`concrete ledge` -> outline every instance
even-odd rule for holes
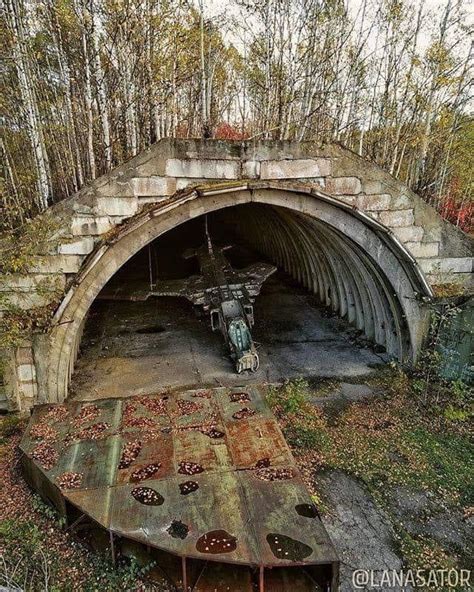
[[[469,257],[464,257],[462,258],[419,258],[418,262],[423,272],[430,274],[443,273],[473,273],[473,267],[474,259]]]
[[[391,194],[372,194],[370,195],[361,195],[357,197],[356,205],[360,209],[366,211],[372,211],[389,210],[391,202]]]
[[[76,255],[50,255],[38,258],[37,258],[36,262],[32,267],[30,271],[33,272],[47,274],[68,273],[76,273],[80,268],[86,256]]]
[[[22,364],[18,365],[17,369],[17,373],[19,378],[21,382],[33,382],[36,378],[36,371],[34,365],[30,363],[31,364]]]
[[[113,221],[106,216],[76,216],[72,219],[71,226],[71,233],[75,236],[88,236],[86,235],[98,236],[108,232],[114,225]]]
[[[144,205],[149,204],[153,204],[161,202],[166,200],[166,196],[149,196],[145,197],[138,197],[138,210],[140,210]]]
[[[202,185],[208,185],[214,182],[219,182],[219,179],[215,179],[193,178],[176,178],[176,191],[179,191],[183,189],[187,188],[191,186]]]
[[[394,227],[393,231],[400,241],[404,242],[409,242],[413,243],[421,241],[423,237],[424,233],[424,229],[419,226],[410,226],[406,227]]]
[[[445,278],[439,274],[426,274],[427,281],[429,281],[432,286],[442,285],[447,283],[451,283],[457,285],[464,292],[470,294],[474,294],[474,274],[471,272],[463,272],[459,273],[451,274],[449,278]]]
[[[319,177],[327,176],[331,174],[331,160],[319,158],[317,159],[278,160],[266,161],[261,162],[260,175],[260,179],[289,179]]]
[[[362,187],[360,179],[356,177],[337,177],[335,178],[328,178],[326,181],[326,190],[329,194],[342,195],[340,194],[349,195],[355,195],[361,193]]]
[[[406,227],[412,225],[414,222],[414,214],[413,209],[408,209],[405,210],[382,211],[379,218],[380,222],[386,226],[391,227]]]
[[[337,200],[349,205],[354,206],[356,206],[356,203],[357,197],[353,195],[339,195],[338,197],[337,195]]]
[[[129,217],[135,214],[138,208],[138,202],[136,196],[131,197],[97,197],[97,210],[99,214],[104,214],[114,216],[120,216]]]
[[[425,243],[421,242],[406,242],[405,246],[410,252],[414,257],[429,258],[433,257],[437,257],[439,253],[439,242],[429,242]]]
[[[34,361],[32,348],[31,346],[29,347],[18,347],[17,351],[16,352],[16,360],[18,364],[33,364]]]
[[[131,179],[130,183],[132,188],[133,194],[138,197],[149,197],[153,196],[157,197],[168,196],[172,195],[176,190],[176,178],[160,177],[136,177]]]
[[[51,303],[53,299],[53,293],[49,292],[43,292],[40,294],[32,290],[27,292],[16,292],[4,293],[5,298],[0,305],[0,310],[6,311],[9,309],[9,305],[13,305],[22,310],[29,310],[33,308],[42,307]]]
[[[311,178],[306,178],[299,180],[298,181],[310,187],[316,187],[325,190],[326,182],[326,178],[324,177],[315,177]]]
[[[206,160],[196,159],[184,160],[171,158],[167,160],[166,167],[166,175],[173,177],[204,178],[227,179],[238,179],[240,175],[240,162],[229,160]]]
[[[59,245],[58,250],[58,254],[69,255],[87,255],[93,250],[94,246],[94,241],[92,237],[86,236],[85,237],[66,243]]]
[[[368,179],[366,180],[362,179],[362,189],[364,193],[368,195],[377,194],[383,194],[386,189],[385,185],[379,180]]]
[[[255,179],[260,178],[261,168],[261,162],[252,160],[250,161],[244,161],[242,164],[242,177],[244,178]]]
[[[18,388],[22,395],[22,410],[28,411],[35,403],[35,401],[37,394],[37,386],[36,382],[19,382]]]
[[[40,285],[45,292],[52,292],[58,289],[63,289],[65,286],[65,280],[64,275],[60,272],[56,273],[52,273],[20,275],[19,274],[4,276],[0,279],[0,292],[5,293],[17,293],[35,291]]]

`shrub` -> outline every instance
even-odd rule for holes
[[[296,413],[303,407],[307,400],[309,385],[304,379],[299,378],[291,381],[287,381],[280,387],[272,387],[267,396],[267,400],[271,407],[284,413]]]
[[[22,419],[17,415],[12,414],[4,416],[0,420],[0,440],[4,440],[12,436],[21,431],[23,424]]]

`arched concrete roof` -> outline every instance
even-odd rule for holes
[[[425,330],[426,312],[419,298],[430,296],[430,290],[415,260],[392,234],[374,220],[316,189],[286,187],[282,184],[248,183],[236,185],[225,184],[188,190],[143,212],[118,229],[108,242],[94,252],[79,272],[56,313],[51,334],[47,370],[49,400],[60,401],[65,398],[83,325],[88,309],[105,284],[128,259],[157,237],[195,217],[221,209],[253,204],[258,205],[257,216],[251,217],[249,209],[241,220],[246,236],[303,284],[319,295],[322,300],[365,332],[367,336],[383,345],[393,355],[403,360],[411,359],[419,349]]]

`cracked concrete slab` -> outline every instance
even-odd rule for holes
[[[401,570],[402,561],[397,551],[395,538],[389,520],[373,501],[370,495],[359,481],[341,471],[326,471],[318,474],[315,479],[317,488],[328,506],[328,512],[322,515],[322,520],[337,551],[341,562],[340,573],[340,592],[353,592],[352,572],[357,569],[374,570],[376,576],[383,570]],[[402,588],[384,588],[384,592],[402,592]],[[360,590],[374,590],[371,586]]]

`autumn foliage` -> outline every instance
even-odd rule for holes
[[[472,204],[468,203],[472,182],[474,123],[469,106],[471,72],[468,0],[434,0],[430,3],[405,0],[360,0],[358,11],[340,0],[227,0],[220,2],[164,2],[157,0],[119,2],[107,0],[0,0],[4,9],[0,14],[0,29],[5,48],[0,150],[0,230],[13,230],[49,206],[77,192],[83,186],[163,138],[212,138],[239,141],[251,138],[318,142],[338,142],[382,167],[435,206],[449,220],[467,231],[471,230]],[[455,178],[461,190],[447,190]]]
[[[441,216],[467,233],[474,233],[474,200],[461,194],[461,185],[456,178],[451,183],[447,192],[439,201],[438,210]]]
[[[215,139],[233,140],[235,141],[248,139],[249,135],[244,131],[239,130],[234,126],[224,122],[218,125],[215,132]]]

